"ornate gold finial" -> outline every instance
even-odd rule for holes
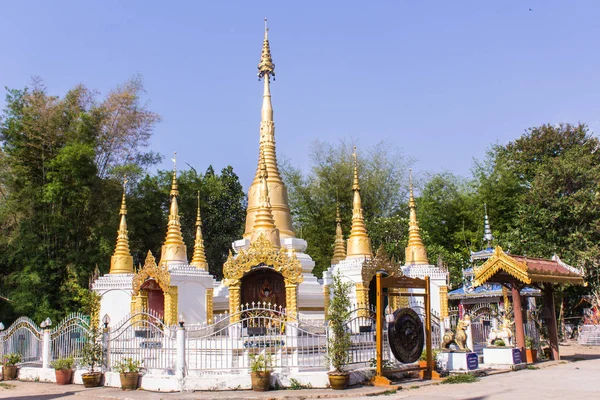
[[[127,212],[126,203],[126,190],[127,178],[124,176],[123,185],[123,192],[120,210],[120,221],[115,251],[111,259],[110,274],[122,274],[133,273],[133,259],[130,253],[126,216]]]
[[[343,236],[341,215],[340,214],[339,201],[336,194],[336,235],[334,245],[334,249],[333,256],[331,260],[331,265],[337,264],[346,258],[346,253],[345,242]]]
[[[347,247],[347,257],[359,257],[372,258],[372,253],[371,242],[367,232],[366,226],[364,222],[363,212],[360,194],[360,188],[358,176],[358,164],[356,151],[356,147],[354,147],[353,157],[354,159],[354,177],[352,189],[354,191],[352,225]]]
[[[265,35],[260,63],[258,65],[259,79],[267,75],[264,81],[264,88],[261,112],[259,158],[254,179],[248,191],[248,202],[245,228],[243,237],[248,240],[252,237],[255,223],[256,215],[261,204],[260,197],[261,183],[260,179],[262,158],[264,158],[268,172],[268,182],[272,214],[277,228],[283,238],[295,237],[292,225],[292,220],[288,200],[287,189],[281,178],[277,164],[275,140],[275,128],[273,118],[273,109],[271,101],[270,84],[269,76],[274,76],[274,65],[272,61],[268,38],[268,29],[265,22]]]
[[[162,265],[169,262],[180,262],[187,263],[187,252],[181,231],[180,220],[178,212],[178,206],[177,197],[179,194],[178,189],[176,163],[176,151],[172,160],[174,164],[171,191],[170,190],[171,202],[167,228],[167,233],[165,241],[162,247],[160,264]]]
[[[409,210],[410,214],[409,221],[409,237],[407,246],[405,252],[405,265],[429,264],[427,253],[420,234],[416,212],[416,204],[413,191],[412,168],[409,171]]]
[[[276,227],[272,213],[269,195],[269,191],[267,182],[268,174],[264,153],[261,152],[260,179],[260,205],[255,220],[253,233],[251,239],[252,243],[262,235],[276,247],[280,247],[280,238],[279,231]]]
[[[191,265],[204,270],[208,270],[208,265],[206,259],[204,244],[203,242],[201,214],[200,211],[200,193],[198,190],[197,195],[197,199],[198,203],[197,208],[196,231],[196,235],[193,255],[192,260],[190,264]]]
[[[276,76],[274,71],[275,65],[272,60],[269,43],[268,36],[267,18],[264,19],[265,24],[264,37],[262,52],[260,61],[258,65],[258,75],[259,79],[264,78],[265,74],[266,76],[265,80],[269,80],[271,76]]]

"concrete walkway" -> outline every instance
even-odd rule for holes
[[[86,399],[113,399],[118,400],[133,399],[163,399],[167,400],[182,399],[285,399],[289,400],[339,398],[352,398],[366,400],[381,396],[382,399],[401,399],[406,398],[417,399],[508,400],[546,398],[600,399],[600,349],[596,348],[587,349],[573,348],[564,352],[563,356],[571,361],[552,362],[540,364],[541,369],[525,370],[487,376],[474,383],[466,384],[443,384],[425,381],[402,383],[402,389],[393,394],[381,388],[367,387],[353,388],[343,391],[324,389],[270,391],[262,393],[243,390],[239,391],[223,391],[184,393],[156,393],[141,391],[126,392],[113,388],[101,388],[87,389],[80,385],[61,386],[50,383],[43,383],[12,381],[0,382],[0,398],[8,398],[17,400]]]

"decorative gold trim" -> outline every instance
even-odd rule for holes
[[[502,270],[515,278],[521,282],[527,284],[531,284],[532,281],[528,274],[527,265],[523,262],[519,262],[511,257],[504,253],[501,247],[497,246],[494,251],[494,253],[483,265],[474,268],[474,275],[473,286],[476,287],[485,283],[494,275],[499,271]]]
[[[170,276],[167,265],[165,264],[158,266],[154,257],[149,250],[145,262],[145,263],[142,269],[137,271],[133,278],[132,285],[132,296],[136,296],[140,291],[141,286],[149,279],[154,279],[165,294],[169,291],[170,283]]]
[[[357,303],[358,313],[357,315],[360,317],[369,317],[369,286],[361,282],[358,283],[355,283],[355,290]]]
[[[213,301],[214,293],[214,289],[209,287],[206,291],[206,319],[208,324],[211,324],[214,317]]]
[[[235,314],[240,310],[240,298],[241,278],[256,267],[268,267],[279,273],[283,276],[286,289],[286,306],[288,318],[295,319],[297,314],[297,285],[303,282],[302,265],[295,255],[289,256],[284,248],[277,249],[263,234],[260,234],[247,250],[241,250],[235,258],[230,251],[228,258],[223,267],[223,271],[224,277],[223,284],[229,287],[229,300],[231,319],[232,322],[236,322],[240,316]]]
[[[325,319],[327,319],[330,301],[331,294],[329,285],[325,285],[323,286],[324,304],[324,311]]]
[[[448,287],[444,285],[439,287],[440,303],[440,319],[442,319],[448,316]]]
[[[389,257],[389,256],[382,244],[377,251],[376,256],[369,260],[364,261],[361,273],[363,284],[368,288],[372,279],[378,271],[385,271],[389,277],[395,277],[402,276],[401,268],[399,263]]]
[[[172,326],[178,323],[178,286],[170,286],[168,291],[164,292],[164,318],[166,326]]]

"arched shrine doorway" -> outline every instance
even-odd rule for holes
[[[147,298],[147,308],[149,312],[154,315],[158,318],[162,320],[164,319],[164,294],[162,290],[158,284],[154,279],[149,279],[143,283],[140,289],[146,292]]]
[[[250,305],[260,303],[270,305],[269,309],[277,306],[286,307],[286,295],[284,278],[281,274],[268,267],[260,267],[253,270],[241,278],[241,300],[243,305]]]

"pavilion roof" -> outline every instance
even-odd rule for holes
[[[494,254],[482,265],[474,268],[474,275],[473,286],[479,286],[487,282],[503,283],[516,280],[525,284],[546,283],[569,283],[573,284],[584,285],[583,272],[563,262],[555,255],[550,260],[546,259],[527,257],[506,254],[499,245],[494,249]]]

